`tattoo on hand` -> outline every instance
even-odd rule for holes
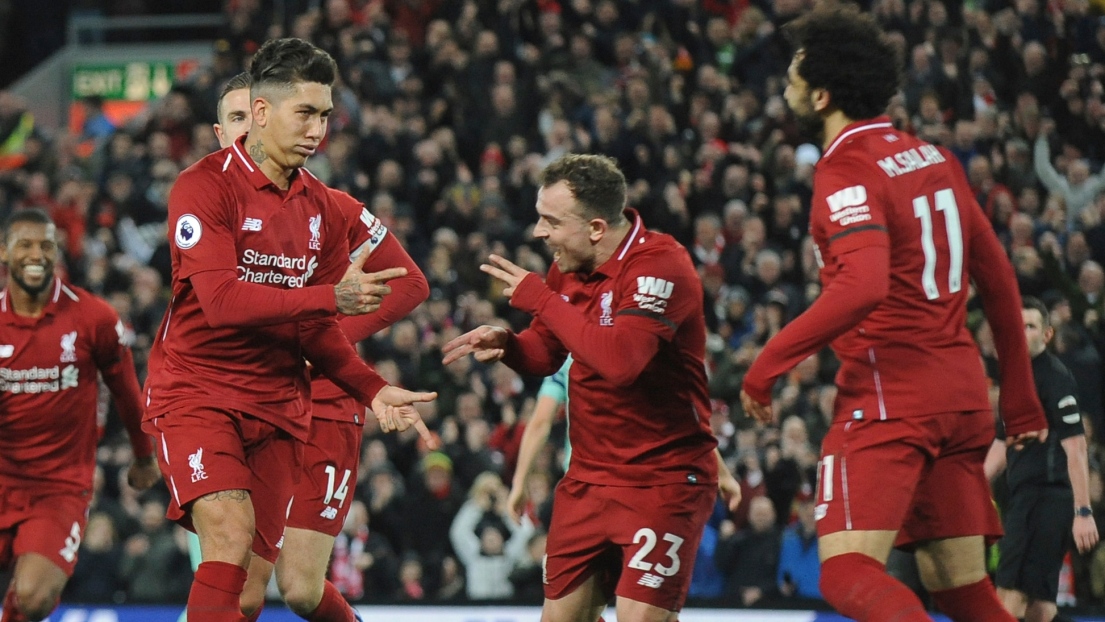
[[[335,286],[335,291],[336,305],[339,310],[356,308],[360,306],[360,293],[358,283],[351,281],[342,281]]]
[[[227,490],[210,493],[201,497],[201,499],[211,501],[222,501],[224,500],[241,502],[250,500],[248,491],[240,489],[235,489],[233,490]]]
[[[259,140],[258,142],[249,147],[248,152],[252,159],[258,164],[263,163],[268,157],[264,151],[262,141]]]

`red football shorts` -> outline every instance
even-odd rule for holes
[[[66,492],[41,492],[24,488],[13,488],[0,485],[0,570],[8,567],[25,553],[35,553],[44,556],[71,577],[87,521],[90,498],[87,494]]]
[[[184,508],[192,501],[214,492],[239,489],[249,491],[255,514],[256,531],[252,549],[259,556],[274,564],[277,559],[293,489],[303,455],[303,444],[286,432],[267,422],[238,411],[212,408],[173,412],[144,422],[143,429],[154,438],[159,464],[171,494],[167,517],[195,532],[190,516]]]
[[[546,547],[545,572],[545,596],[552,601],[567,596],[594,574],[605,596],[615,595],[647,603],[671,611],[681,610],[686,597],[701,536],[714,506],[717,494],[715,487],[705,485],[673,484],[650,487],[628,487],[593,485],[565,477],[556,488],[553,514]]]
[[[287,522],[288,527],[314,531],[335,537],[341,530],[352,503],[357,482],[359,457],[363,427],[350,421],[340,421],[312,418],[310,436],[304,450],[304,456],[300,478],[294,489],[294,498]]]
[[[926,540],[975,535],[984,535],[989,543],[995,541],[1002,535],[1001,525],[992,502],[990,488],[983,471],[984,460],[995,433],[993,417],[988,410],[882,420],[873,419],[837,421],[833,423],[822,444],[822,458],[819,464],[817,504],[815,508],[819,536],[847,530],[899,530],[895,546],[906,548]]]

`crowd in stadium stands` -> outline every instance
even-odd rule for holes
[[[652,227],[669,232],[687,245],[705,286],[713,428],[722,452],[744,487],[744,503],[734,515],[719,506],[700,546],[691,598],[740,606],[808,604],[818,597],[812,499],[819,445],[831,417],[835,363],[829,352],[807,359],[775,389],[776,426],[759,426],[743,415],[738,397],[743,373],[763,343],[818,296],[816,252],[806,232],[811,174],[820,149],[802,139],[782,97],[789,52],[781,26],[812,4],[806,0],[330,0],[318,10],[277,14],[259,0],[227,1],[228,25],[209,66],[201,69],[132,121],[116,128],[89,99],[82,133],[27,126],[34,105],[0,92],[0,142],[17,136],[0,169],[0,216],[33,205],[49,210],[64,236],[65,269],[73,281],[107,298],[129,325],[140,371],[166,305],[170,266],[166,227],[167,194],[180,170],[218,148],[212,129],[217,92],[267,36],[306,37],[335,56],[341,71],[327,142],[308,166],[322,180],[357,197],[399,237],[431,282],[431,298],[408,318],[361,344],[364,354],[392,384],[439,391],[439,400],[422,414],[443,442],[441,450],[429,453],[414,432],[381,435],[369,417],[353,509],[334,553],[330,578],[353,602],[486,599],[541,600],[540,566],[552,489],[561,474],[563,442],[550,442],[528,484],[535,532],[511,522],[503,502],[540,378],[522,378],[503,365],[485,366],[467,359],[442,367],[440,345],[480,324],[525,325],[478,266],[492,252],[543,274],[550,259],[532,237],[537,173],[566,151],[616,156],[629,182],[629,201]],[[1100,531],[1105,512],[1102,489],[1105,442],[1102,359],[1105,352],[1105,5],[1099,0],[948,0],[875,0],[870,7],[892,37],[906,66],[905,82],[887,113],[896,125],[949,148],[959,159],[1016,269],[1021,291],[1044,299],[1057,333],[1052,347],[1076,376],[1090,445],[1091,495]],[[109,418],[88,528],[66,600],[183,601],[191,579],[185,534],[164,519],[166,494],[136,494],[119,474],[130,452]],[[1070,558],[1060,602],[1105,605],[1105,545]],[[976,309],[971,324],[988,367],[997,369],[987,327]],[[894,570],[908,576],[908,557]],[[465,573],[475,563],[490,570]]]

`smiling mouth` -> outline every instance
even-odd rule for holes
[[[28,265],[23,267],[23,273],[25,277],[40,278],[45,277],[46,271],[46,267],[42,265]]]

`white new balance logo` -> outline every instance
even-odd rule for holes
[[[332,507],[327,506],[321,513],[320,516],[328,520],[334,520],[337,516],[337,509]]]
[[[262,227],[262,220],[257,218],[249,218],[247,217],[244,222],[241,229],[245,231],[250,231],[257,232],[261,231]]]
[[[646,573],[636,582],[640,585],[654,589],[659,588],[664,581],[663,577],[650,573]]]
[[[204,466],[202,463],[202,457],[203,449],[199,448],[196,453],[189,455],[188,460],[189,466],[194,470],[191,476],[191,480],[194,484],[199,481],[207,479],[207,475],[204,470]]]

